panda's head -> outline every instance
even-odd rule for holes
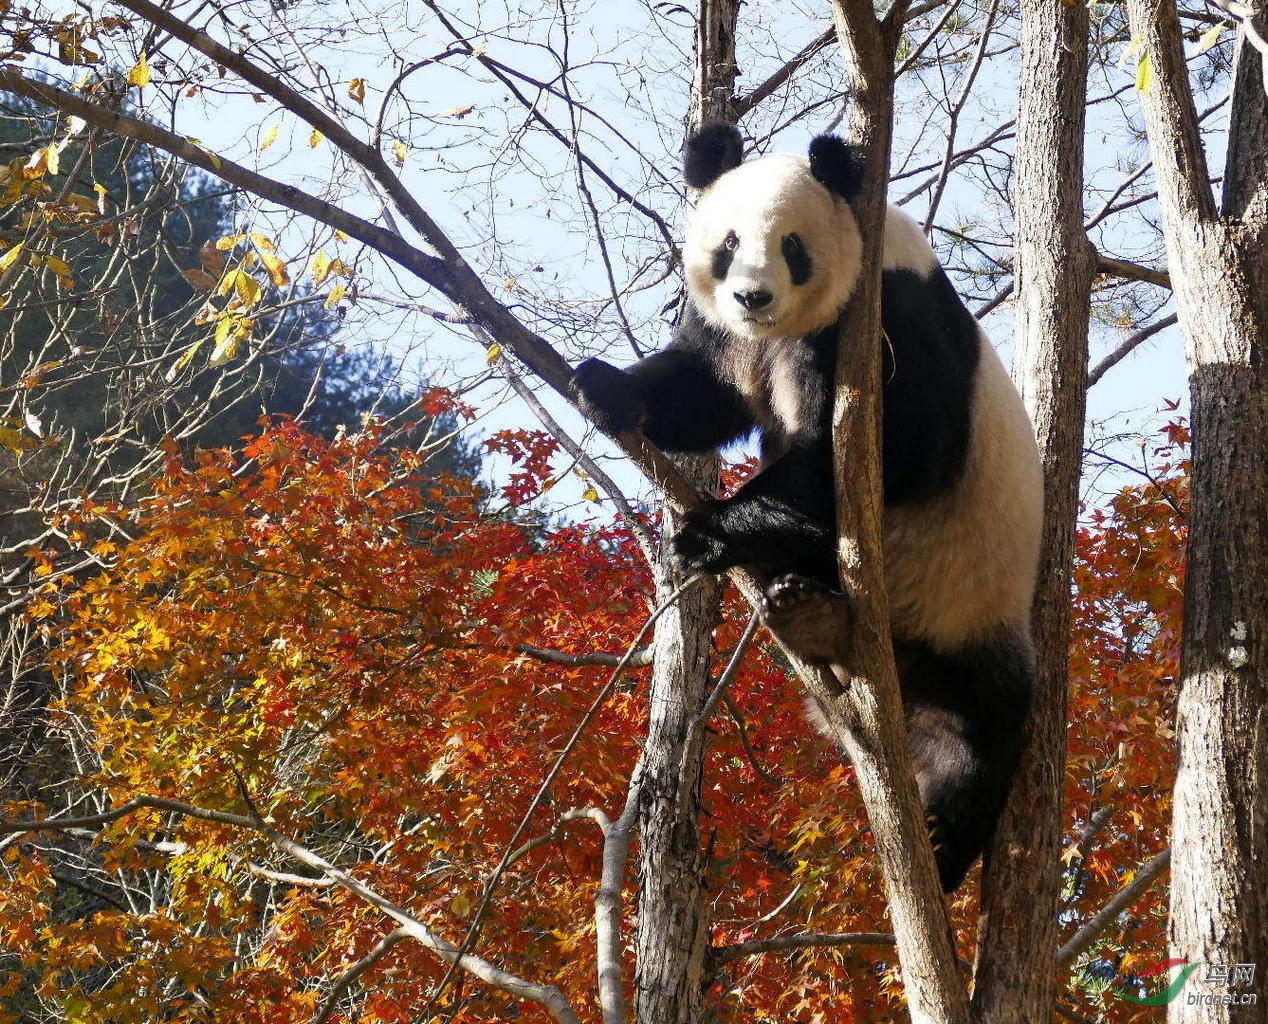
[[[758,339],[802,336],[832,324],[854,289],[860,263],[861,241],[850,203],[860,191],[864,171],[858,151],[835,136],[818,136],[811,144],[808,157],[775,153],[743,163],[741,137],[735,126],[716,124],[707,126],[688,140],[684,152],[685,183],[702,191],[687,227],[684,262],[688,291],[705,320],[737,336]]]

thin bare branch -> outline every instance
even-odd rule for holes
[[[637,823],[643,776],[641,760],[634,770],[628,787],[626,804],[617,820],[604,829],[603,863],[600,886],[595,896],[596,952],[599,998],[605,1024],[626,1024],[627,1014],[622,965],[624,946],[622,938],[622,896],[631,843]]]
[[[734,98],[732,102],[734,117],[737,121],[773,94],[791,79],[795,73],[815,56],[834,42],[836,38],[836,30],[834,25],[806,45],[793,57],[764,81],[744,96]]]
[[[1170,866],[1171,852],[1170,846],[1159,853],[1143,866],[1132,880],[1120,890],[1114,897],[1058,950],[1056,960],[1058,967],[1067,967],[1080,955],[1116,920],[1118,916],[1149,888],[1157,877]]]
[[[1149,267],[1097,253],[1098,272],[1126,279],[1151,283],[1169,289],[1171,285],[1169,273],[1165,270]]]
[[[783,786],[784,780],[765,769],[761,764],[749,738],[745,719],[740,709],[736,704],[730,693],[723,693],[722,698],[724,705],[736,726],[738,735],[750,766],[759,777],[772,786],[778,788]]]
[[[948,181],[953,159],[960,116],[970,96],[974,82],[983,65],[996,14],[999,7],[999,0],[993,0],[987,14],[972,61],[964,77],[961,90],[948,111],[948,122],[943,163],[936,182],[924,225],[924,230],[927,235],[934,221]]]
[[[356,980],[379,963],[397,944],[410,936],[405,928],[397,928],[383,937],[368,953],[349,968],[338,980],[327,994],[313,1019],[313,1024],[325,1024],[333,1014],[339,1002]]]
[[[642,648],[629,655],[618,655],[602,652],[593,652],[582,654],[573,654],[516,643],[512,649],[542,661],[569,667],[596,666],[615,667],[623,663],[629,668],[642,667],[652,664],[655,648],[651,645]]]
[[[303,95],[285,85],[275,76],[254,65],[242,55],[221,44],[185,21],[147,0],[116,0],[121,5],[232,71],[325,135],[330,142],[346,153],[371,176],[413,228],[449,263],[462,262],[458,250],[390,168],[377,149],[353,135],[334,117]]]
[[[1128,337],[1116,348],[1101,360],[1089,371],[1087,384],[1089,388],[1100,380],[1108,370],[1121,361],[1141,344],[1161,331],[1178,323],[1178,315],[1174,313]]]
[[[492,901],[493,894],[512,861],[516,849],[535,814],[544,803],[556,779],[582,737],[615,687],[617,681],[635,652],[641,649],[642,641],[658,618],[674,604],[683,592],[703,578],[697,573],[672,592],[649,616],[632,642],[625,658],[598,693],[554,761],[506,845],[502,859],[488,878],[461,945],[456,951],[462,957],[473,946]],[[425,1019],[450,983],[459,964],[455,959],[429,999],[429,1004],[421,1016]]]

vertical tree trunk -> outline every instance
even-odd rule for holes
[[[1268,134],[1258,55],[1242,40],[1236,74],[1222,215],[1217,215],[1200,142],[1174,0],[1128,0],[1132,30],[1157,70],[1153,87],[1140,94],[1155,168],[1170,273],[1191,372],[1194,439],[1190,529],[1178,725],[1180,758],[1174,805],[1170,955],[1208,964],[1258,963],[1268,948],[1268,636]],[[1189,1003],[1188,995],[1209,995],[1213,989],[1192,983],[1167,1009],[1170,1024],[1268,1022],[1268,999],[1242,1006]],[[1254,981],[1262,986],[1262,966]]]
[[[1083,228],[1083,155],[1088,29],[1087,6],[1055,0],[1023,0],[1021,8],[1021,70],[1013,201],[1016,238],[1016,342],[1014,371],[1037,432],[1044,472],[1045,518],[1040,570],[1033,617],[1039,668],[1029,739],[1004,818],[986,858],[973,1006],[976,1021],[1025,1024],[1047,1018],[1054,999],[1059,864],[1065,755],[1067,657],[1070,629],[1070,586],[1085,417],[1088,318],[1095,259]]]
[[[815,673],[802,673],[839,745],[853,762],[867,809],[886,882],[909,1010],[914,1024],[961,1024],[968,1021],[966,993],[956,966],[950,931],[910,760],[892,652],[883,577],[880,526],[880,267],[893,109],[893,60],[907,3],[897,0],[884,20],[877,21],[871,0],[834,0],[833,11],[846,70],[856,99],[848,113],[849,136],[862,147],[867,180],[855,210],[863,240],[862,273],[844,315],[837,359],[833,436],[838,512],[838,554],[842,580],[855,605],[850,641],[852,659],[848,673],[838,670],[838,687],[825,687]]]
[[[709,919],[702,878],[705,862],[699,835],[699,800],[705,744],[688,745],[691,724],[707,698],[710,681],[711,640],[721,586],[711,577],[688,590],[657,624],[640,813],[640,892],[636,942],[635,1019],[642,1024],[698,1024],[704,1018],[705,958],[709,943]],[[688,131],[710,121],[730,118],[737,70],[734,46],[739,0],[699,0],[696,67]],[[717,492],[717,457],[681,460],[688,478],[705,495]],[[675,518],[666,505],[661,565],[656,574],[660,601],[665,599],[679,581],[673,579],[667,556],[668,539],[676,528]]]
[[[699,804],[704,744],[696,744],[696,757],[689,757],[688,738],[691,723],[707,698],[710,682],[711,635],[717,612],[719,583],[709,576],[686,591],[657,623],[654,662],[649,698],[649,729],[644,752],[640,816],[640,886],[636,942],[635,1019],[646,1024],[696,1024],[701,1018],[709,924],[702,884],[704,860],[698,829]],[[686,475],[698,486],[716,488],[716,459],[697,459]],[[665,601],[676,585],[664,554],[658,578],[658,601]],[[664,541],[673,533],[675,519],[666,511]]]

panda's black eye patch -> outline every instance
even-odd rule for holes
[[[795,233],[790,233],[783,240],[781,248],[783,256],[788,266],[793,285],[802,285],[809,281],[812,272],[813,262],[800,236]]]
[[[733,260],[735,251],[738,247],[739,241],[734,231],[729,231],[722,243],[713,253],[711,270],[716,280],[724,280],[726,277]]]

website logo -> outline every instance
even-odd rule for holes
[[[1257,992],[1239,991],[1242,986],[1249,988],[1254,984],[1255,964],[1234,964],[1231,969],[1226,964],[1210,963],[1201,982],[1213,990],[1204,992],[1189,991],[1185,998],[1186,1005],[1253,1005],[1257,1003]],[[1169,985],[1161,991],[1149,996],[1133,995],[1122,987],[1115,990],[1118,996],[1137,1005],[1155,1007],[1167,1005],[1179,996],[1187,981],[1204,964],[1181,958],[1173,958],[1134,974],[1129,984],[1139,992],[1140,983],[1147,979],[1165,975],[1174,968],[1181,968]]]

